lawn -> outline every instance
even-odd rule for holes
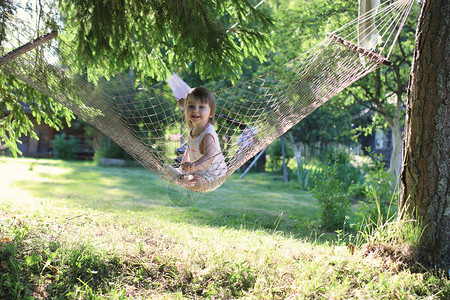
[[[195,193],[169,183],[142,168],[129,168],[97,167],[91,162],[66,162],[55,160],[9,159],[0,161],[1,174],[6,174],[11,187],[18,189],[39,200],[44,199],[50,206],[78,209],[88,209],[99,212],[112,212],[121,213],[125,211],[146,212],[166,221],[221,227],[256,229],[264,228],[304,235],[309,235],[316,222],[318,210],[310,193],[292,189],[281,183],[279,178],[265,174],[248,174],[243,180],[239,180],[237,174],[233,176],[219,189],[212,193]],[[15,198],[14,194],[9,197]]]
[[[108,168],[95,166],[92,162],[66,162],[57,160],[0,158],[0,293],[2,299],[20,299],[28,297],[39,299],[175,299],[195,298],[230,299],[235,298],[258,299],[288,298],[293,299],[446,299],[450,294],[449,281],[442,274],[412,271],[402,258],[408,255],[408,249],[381,255],[362,244],[354,251],[342,242],[342,235],[322,237],[316,220],[318,212],[315,200],[309,193],[297,190],[282,182],[278,177],[267,174],[249,174],[241,181],[236,174],[216,191],[204,194],[193,193],[174,186],[140,168]]]

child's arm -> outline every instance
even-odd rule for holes
[[[184,167],[185,164],[188,163],[189,163],[189,147],[186,147],[185,152],[185,153],[182,158],[181,163],[181,169],[186,172],[187,171]]]
[[[214,157],[217,153],[217,151],[215,147],[215,140],[212,135],[208,134],[203,137],[202,143],[203,145],[203,153],[202,151],[203,156],[201,158],[194,162],[186,162],[182,164],[182,169],[185,171],[193,171],[191,172],[199,171],[203,169],[208,167],[212,162]]]

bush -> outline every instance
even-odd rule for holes
[[[267,162],[267,166],[273,171],[277,172],[281,172],[282,170],[282,156],[281,143],[280,139],[278,139],[272,143],[266,150],[266,152],[270,159]],[[294,153],[291,148],[286,145],[286,140],[285,142],[285,161],[287,166],[288,164],[290,159],[294,158]]]
[[[312,190],[313,196],[317,199],[319,207],[319,216],[322,229],[325,230],[332,231],[337,229],[341,229],[344,224],[347,213],[350,208],[350,203],[345,194],[345,190],[342,182],[337,175],[337,166],[329,166],[324,169],[321,175],[316,177],[314,187]]]
[[[310,161],[307,167],[303,166],[298,167],[297,172],[297,180],[298,178],[300,188],[314,189],[316,182],[321,179],[318,177],[323,177],[327,167],[334,169],[335,175],[340,181],[344,190],[357,200],[363,195],[362,192],[365,189],[361,187],[365,184],[365,172],[363,168],[359,166],[355,166],[352,162],[352,156],[343,150],[333,150],[327,152],[323,157],[324,161],[319,161],[316,159]]]
[[[335,148],[328,150],[325,154],[325,161],[327,164],[334,165],[342,165],[349,164],[351,160],[350,154],[344,150],[342,149],[336,149]]]
[[[341,149],[335,149],[337,150],[329,151],[326,155],[326,159],[325,163],[328,165],[334,165],[336,168],[336,174],[343,184],[345,190],[349,189],[351,185],[356,184],[363,183],[365,174],[361,168],[354,166],[351,162],[352,158],[350,154]]]
[[[323,171],[314,165],[310,164],[308,166],[304,164],[302,164],[297,167],[297,171],[296,176],[297,174],[298,188],[299,188],[303,190],[307,190],[313,187],[314,183],[314,178],[315,178]]]
[[[364,201],[362,200],[366,199],[366,194],[367,188],[365,184],[363,183],[355,183],[350,185],[347,191],[348,196],[350,201],[354,203],[358,203],[360,201]]]
[[[59,159],[74,159],[76,153],[78,149],[79,141],[78,139],[73,136],[71,136],[67,138],[65,133],[61,133],[63,134],[57,135],[55,136],[52,142],[55,157]]]
[[[106,136],[102,136],[100,140],[100,146],[96,149],[95,150],[94,160],[98,162],[99,161],[103,158],[111,158],[128,160],[132,160],[131,156],[124,150],[109,138]]]
[[[302,163],[302,165],[297,166],[297,178],[299,186],[300,189],[307,190],[308,188],[311,176],[311,172],[310,170],[305,168]]]
[[[367,178],[367,182],[365,186],[365,200],[360,202],[360,212],[357,214],[363,219],[375,221],[381,218],[388,218],[397,211],[393,210],[391,205],[397,205],[398,201],[398,194],[396,188],[392,184],[392,176],[389,172],[385,171],[383,162],[377,162],[375,167],[368,172]]]

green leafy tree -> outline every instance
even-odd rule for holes
[[[73,136],[67,137],[65,133],[63,133],[59,135],[56,135],[52,143],[53,144],[53,148],[55,155],[56,158],[69,160],[74,159],[75,155],[78,150],[78,146],[79,140]]]
[[[342,181],[337,174],[337,165],[330,165],[332,166],[327,166],[323,173],[315,178],[315,185],[312,191],[315,198],[317,199],[319,208],[319,216],[322,229],[327,231],[331,231],[342,228],[343,226],[350,207],[350,203],[348,199],[345,195],[345,190]]]
[[[63,18],[67,41],[74,46],[76,51],[115,71],[133,70],[139,78],[156,78],[160,80],[166,79],[173,67],[185,67],[195,59],[195,69],[198,74],[211,77],[237,74],[241,71],[243,59],[248,56],[256,56],[263,60],[265,51],[270,44],[269,39],[258,30],[247,25],[251,23],[259,23],[260,29],[271,25],[271,20],[254,8],[251,2],[246,0],[208,1],[150,0],[124,0],[118,1],[102,0],[98,1],[84,0],[60,0],[60,7]]]
[[[4,38],[6,26],[6,23],[8,20],[5,14],[3,13],[12,14],[15,12],[15,7],[13,1],[14,0],[2,0],[0,3],[0,40],[1,42]]]
[[[70,120],[74,117],[72,113],[40,92],[11,76],[7,74],[1,73],[0,80],[0,143],[4,144],[15,155],[20,153],[17,144],[22,136],[30,135],[31,138],[39,139],[33,129],[35,125],[34,122],[38,124],[45,123],[56,129],[60,129],[63,125],[63,119],[70,125]],[[19,8],[31,14],[32,7],[31,2],[21,2],[9,0],[0,1],[0,49],[5,36],[6,25],[9,21],[6,14],[16,14]],[[39,9],[40,19],[47,20],[52,17],[42,9]],[[41,5],[44,5],[45,1],[40,1]],[[46,6],[51,10],[52,6]]]
[[[326,32],[336,29],[357,16],[357,7],[353,1],[347,0],[303,1],[281,0],[267,0],[265,8],[272,13],[271,15],[277,28],[271,36],[276,50],[267,56],[267,60],[253,73],[262,74],[285,63],[290,59],[296,58],[324,39]],[[288,134],[289,144],[294,152],[298,165],[301,165],[306,143],[320,145],[325,149],[329,145],[339,143],[352,144],[351,140],[345,136],[351,130],[351,112],[347,111],[341,104],[334,105],[332,100],[312,113],[298,124],[289,130]]]
[[[403,129],[405,113],[405,104],[409,75],[412,61],[412,57],[414,46],[414,36],[418,13],[418,5],[415,5],[401,32],[398,40],[389,58],[394,64],[392,67],[383,67],[370,74],[358,81],[343,93],[349,97],[342,98],[346,106],[350,106],[356,103],[374,112],[373,119],[373,123],[368,125],[370,129],[364,126],[359,127],[359,133],[366,132],[370,132],[372,128],[378,126],[384,128],[388,127],[392,131],[393,139],[393,149],[390,161],[390,172],[394,179],[399,177],[402,163],[402,151]]]
[[[314,140],[308,141],[315,133],[318,126],[329,125],[323,129],[331,130],[323,133],[323,141],[334,131],[339,134],[333,139],[342,141],[342,133],[348,133],[349,126],[352,122],[351,115],[343,122],[343,115],[339,110],[350,110],[353,115],[358,115],[364,108],[374,112],[374,126],[389,127],[393,133],[393,152],[390,165],[392,173],[397,179],[401,165],[402,149],[402,128],[404,121],[404,103],[412,56],[415,24],[419,6],[415,5],[413,10],[402,31],[390,58],[394,63],[393,67],[384,67],[360,80],[345,91],[331,100],[328,105],[336,108],[327,113],[320,109],[310,115],[290,130],[289,135],[297,160],[301,161],[301,151],[304,147],[305,142],[314,142]],[[279,65],[286,62],[286,57],[294,58],[303,53],[324,38],[326,32],[337,28],[357,16],[358,6],[352,1],[295,1],[271,0],[267,2],[273,9],[273,18],[281,22],[274,22],[277,26],[276,34],[272,37],[275,46],[281,45],[273,55],[269,55],[264,67],[259,69],[258,73],[264,73],[269,65]],[[333,124],[320,124],[320,121],[332,115],[336,116],[332,119],[337,122]],[[294,39],[297,43],[285,43]],[[366,130],[366,124],[359,129]]]
[[[290,144],[294,152],[298,164],[302,164],[302,157],[305,155],[306,145],[309,145],[310,150],[315,152],[318,155],[332,147],[339,145],[346,145],[350,146],[355,144],[350,135],[352,128],[352,115],[358,111],[357,106],[352,109],[348,109],[338,105],[332,101],[325,104],[309,115],[298,124],[291,129],[288,133]]]
[[[270,38],[273,42],[275,50],[267,59],[263,66],[271,68],[284,64],[289,60],[297,57],[303,54],[325,38],[326,33],[336,29],[353,19],[357,16],[357,6],[352,0],[326,0],[320,1],[316,0],[312,1],[303,0],[299,1],[295,0],[267,0],[265,5],[266,9],[272,13],[276,30],[272,31]],[[264,73],[268,70],[263,68],[258,71]]]
[[[192,66],[200,76],[227,76],[240,73],[245,57],[255,56],[262,60],[265,52],[270,45],[270,41],[260,30],[271,26],[271,20],[253,7],[254,3],[246,0],[210,1],[160,1],[128,0],[114,1],[106,0],[96,1],[84,0],[68,1],[62,0],[58,2],[42,0],[38,2],[25,2],[23,8],[27,13],[35,15],[39,23],[50,30],[60,25],[59,36],[75,49],[73,55],[77,57],[78,72],[91,79],[103,76],[110,77],[114,74],[132,72],[135,78],[142,81],[164,80],[174,68]],[[31,116],[25,113],[24,107],[29,104],[38,123],[43,122],[57,129],[61,126],[60,118],[70,121],[74,115],[50,99],[3,73],[0,79],[2,84],[0,104],[0,140],[15,153],[18,153],[17,143],[21,135],[31,134],[34,138]],[[15,13],[15,6],[21,6],[23,2],[7,0],[0,2],[0,12]],[[4,24],[8,21],[3,15],[0,21],[0,46],[4,36]],[[83,58],[90,59],[105,67],[100,70],[94,65],[86,63]],[[259,29],[247,26],[249,23],[259,25]]]
[[[64,107],[48,98],[47,96],[28,85],[18,80],[11,76],[0,76],[0,114],[0,140],[15,155],[20,153],[17,145],[20,138],[28,135],[32,138],[39,139],[33,129],[35,125],[34,121],[38,124],[44,123],[57,130],[62,129],[65,120],[68,125],[74,117],[72,113]]]

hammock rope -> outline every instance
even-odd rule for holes
[[[210,191],[216,189],[237,169],[300,121],[335,95],[365,75],[384,65],[392,64],[388,59],[396,40],[415,0],[400,0],[395,2],[388,1],[362,15],[335,31],[328,34],[323,41],[303,55],[288,62],[284,66],[245,82],[213,92],[216,99],[216,128],[222,152],[227,166],[226,175],[213,180],[199,191]],[[65,106],[108,136],[150,171],[171,182],[184,185],[179,179],[179,153],[175,150],[182,147],[188,136],[188,128],[184,121],[183,114],[166,84],[155,87],[136,86],[132,78],[119,74],[109,80],[99,77],[94,79],[72,67],[77,56],[72,48],[61,39],[62,32],[55,38],[35,46],[33,50],[7,61],[2,61],[3,56],[33,40],[43,30],[15,17],[8,15],[7,34],[0,48],[0,70],[22,80]],[[382,54],[389,48],[387,55]],[[364,46],[373,45],[371,49]],[[102,67],[98,66],[100,75]]]

